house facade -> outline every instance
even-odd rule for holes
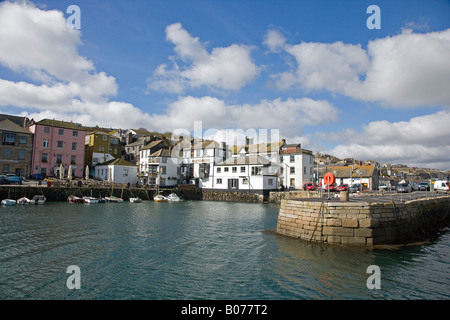
[[[72,166],[72,173],[74,177],[84,177],[85,137],[85,131],[82,125],[69,122],[55,120],[45,119],[38,122],[32,121],[27,129],[34,134],[34,142],[31,171],[31,175],[41,175],[42,177],[51,176],[59,176],[60,166],[62,163],[65,177],[68,172],[69,166]]]
[[[255,193],[260,193],[262,194],[267,191],[278,189],[278,168],[277,164],[272,162],[261,156],[250,156],[246,157],[232,157],[214,165],[211,184],[205,188],[224,191],[233,191]]]
[[[133,185],[137,184],[137,166],[125,160],[119,158],[99,164],[95,168],[94,177],[105,181],[109,181],[113,183],[120,184],[127,184],[129,183]]]
[[[300,144],[285,144],[280,148],[279,157],[279,165],[280,169],[279,174],[279,180],[280,186],[287,188],[302,189],[304,184],[307,183],[313,182],[314,176],[314,157],[311,150],[302,149]]]
[[[378,170],[375,166],[371,165],[348,165],[344,166],[330,166],[325,168],[320,176],[321,176],[321,183],[323,187],[324,183],[323,178],[325,174],[329,172],[333,173],[335,177],[335,181],[336,185],[342,184],[346,184],[350,186],[354,184],[362,184],[366,186],[370,190],[377,190],[379,186],[379,177]]]
[[[119,138],[113,135],[106,132],[100,131],[94,131],[86,133],[85,142],[85,164],[91,166],[95,166],[99,163],[110,161],[121,157],[121,146]]]
[[[6,118],[0,122],[0,131],[2,138],[2,142],[0,146],[0,164],[1,174],[14,173],[14,174],[28,178],[31,173],[33,142],[33,135],[32,133],[16,123]]]

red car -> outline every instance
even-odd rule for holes
[[[336,187],[334,184],[330,186],[325,185],[324,188],[325,191],[329,191],[328,190],[331,192],[336,191]]]
[[[316,186],[312,183],[306,183],[304,186],[304,190],[307,190],[312,191],[316,190]]]
[[[349,186],[346,184],[343,184],[339,185],[337,188],[336,186],[336,191],[347,191],[349,190]]]

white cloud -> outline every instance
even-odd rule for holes
[[[329,152],[341,158],[352,157],[356,159],[364,160],[373,159],[381,162],[394,163],[401,163],[416,166],[450,169],[450,162],[449,158],[450,146],[448,143],[448,137],[450,137],[450,127],[448,124],[450,120],[450,111],[441,111],[433,114],[411,118],[409,121],[392,122],[384,121],[375,121],[363,126],[362,131],[347,130],[343,132],[331,135],[339,138],[344,142]]]
[[[175,93],[181,93],[190,88],[198,88],[204,86],[211,88],[236,91],[255,79],[261,69],[253,63],[251,56],[251,48],[244,45],[233,44],[227,47],[221,47],[213,48],[210,54],[198,38],[193,37],[184,29],[180,23],[175,23],[166,27],[166,39],[175,45],[174,50],[183,66],[180,67],[177,62],[173,62],[173,68],[168,70],[166,64],[159,66],[154,72],[152,77],[147,80],[148,89],[157,90],[163,90]]]
[[[341,42],[323,43],[304,42],[296,45],[284,44],[284,50],[296,59],[297,65],[295,69],[274,75],[275,83],[279,89],[285,90],[297,85],[306,90],[327,90],[364,101],[373,101],[396,107],[441,106],[450,106],[450,58],[450,29],[438,32],[423,33],[414,33],[409,30],[404,30],[399,35],[373,40],[368,43],[367,51],[362,49],[360,45],[346,44]]]

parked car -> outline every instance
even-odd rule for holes
[[[6,176],[7,175],[1,175],[0,178],[0,185],[8,184],[9,182]]]
[[[398,185],[397,190],[398,193],[407,193],[412,192],[412,188],[410,184],[406,183],[402,183]]]
[[[346,184],[342,184],[336,187],[336,191],[347,191],[349,190],[349,186]]]
[[[24,178],[16,175],[14,174],[8,174],[7,173],[6,178],[9,184],[23,184]]]
[[[434,189],[437,193],[438,191],[445,192],[449,192],[450,190],[450,182],[444,180],[434,181]]]
[[[336,187],[334,184],[329,186],[328,185],[324,185],[324,187],[323,187],[325,191],[326,191],[330,190],[328,191],[332,192],[336,191]]]
[[[412,189],[412,191],[419,191],[419,184],[415,182],[411,182],[410,184]]]
[[[379,190],[390,190],[390,185],[388,185],[383,183],[379,185]]]
[[[356,183],[352,185],[351,185],[349,189],[349,191],[354,193],[356,192],[360,192],[361,190],[361,185],[360,183]],[[368,188],[364,185],[362,185],[362,190],[366,190]]]
[[[425,182],[421,182],[418,187],[420,191],[430,191],[430,187],[429,183]]]
[[[304,186],[304,190],[306,190],[313,191],[317,189],[317,187],[312,183],[306,183]]]

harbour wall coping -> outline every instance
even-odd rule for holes
[[[277,223],[277,233],[288,236],[314,242],[371,247],[376,245],[393,244],[403,244],[419,240],[438,229],[447,225],[450,220],[450,195],[440,197],[422,198],[401,203],[389,202],[376,203],[362,202],[339,202],[282,200]]]

